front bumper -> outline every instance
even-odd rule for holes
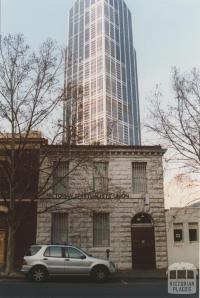
[[[23,265],[21,269],[21,272],[26,273],[28,273],[30,271],[31,267],[27,265]]]

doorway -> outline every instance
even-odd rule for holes
[[[155,269],[156,267],[155,254],[155,245],[154,226],[152,218],[149,214],[145,213],[139,213],[134,216],[134,217],[132,221],[131,229],[132,243],[132,263],[133,269]]]

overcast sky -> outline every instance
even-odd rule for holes
[[[170,91],[171,78],[170,73],[172,67],[176,66],[183,71],[189,71],[192,67],[196,67],[200,68],[200,0],[127,0],[126,2],[132,13],[133,19],[133,23],[134,45],[137,51],[139,84],[141,119],[146,119],[148,115],[146,106],[148,102],[147,98],[151,95],[155,88],[156,84],[160,85],[164,94],[164,99],[166,103],[171,96]],[[2,0],[2,14],[1,27],[2,35],[10,33],[23,33],[30,44],[35,47],[48,37],[55,39],[64,47],[67,43],[68,20],[67,20],[69,11],[75,0]],[[155,144],[159,141],[148,136],[143,137],[143,143],[147,145],[147,141]]]
[[[164,93],[166,102],[171,95],[170,90],[171,79],[170,74],[172,66],[176,66],[185,72],[195,66],[200,68],[200,0],[127,0],[126,2],[132,13],[133,19],[133,23],[134,45],[137,51],[139,84],[141,115],[142,123],[146,116],[147,112],[146,108],[147,104],[147,99],[154,90],[156,83],[160,85]],[[68,18],[68,13],[70,9],[75,1],[71,0],[2,0],[2,34],[23,32],[30,45],[36,46],[48,37],[55,39],[63,46],[67,44]]]

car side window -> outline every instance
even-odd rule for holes
[[[70,247],[68,247],[65,252],[67,257],[67,254],[69,258],[80,259],[84,257],[84,255],[78,250],[74,248]]]
[[[44,256],[49,257],[53,257],[60,258],[64,257],[62,255],[62,247],[56,246],[49,246],[45,251]]]

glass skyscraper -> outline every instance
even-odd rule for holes
[[[77,0],[70,11],[69,18],[69,33],[66,78],[67,94],[64,106],[64,119],[66,127],[65,140],[71,132],[71,143],[82,144],[92,144],[97,142],[104,145],[111,144],[141,145],[139,102],[136,57],[136,53],[133,45],[132,22],[131,14],[126,4],[123,0]]]

